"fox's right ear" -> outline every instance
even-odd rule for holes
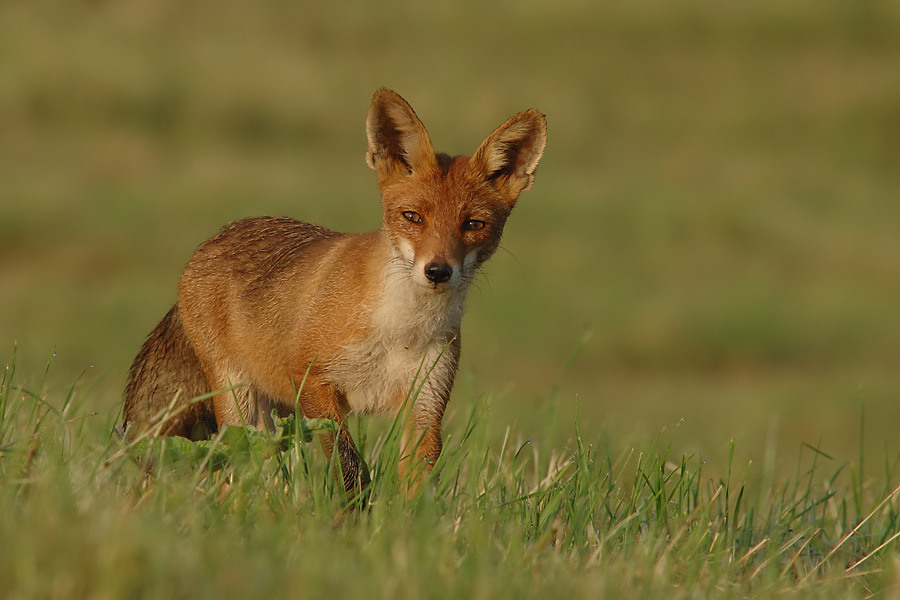
[[[433,147],[424,126],[410,105],[394,91],[380,88],[374,95],[366,123],[368,143],[367,164],[377,172],[381,187],[406,176],[434,168],[437,164]]]

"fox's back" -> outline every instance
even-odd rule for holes
[[[254,288],[263,286],[299,263],[310,263],[315,261],[316,255],[327,250],[327,245],[322,242],[345,236],[326,228],[286,217],[253,217],[232,222],[198,247],[187,267],[191,276],[208,277],[223,275],[239,278]]]

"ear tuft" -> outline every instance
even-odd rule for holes
[[[425,128],[410,105],[393,90],[381,89],[374,94],[366,124],[368,147],[366,163],[379,174],[379,182],[382,186],[397,178],[402,177],[431,168],[435,163],[435,153]]]
[[[535,172],[546,143],[547,129],[545,115],[533,109],[529,109],[513,116],[490,135],[482,144],[476,152],[473,160],[482,171],[485,178],[514,199],[523,191],[530,189],[533,184]]]

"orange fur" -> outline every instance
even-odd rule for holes
[[[480,265],[496,250],[507,218],[521,192],[530,188],[546,139],[545,117],[532,109],[517,114],[494,131],[470,158],[435,154],[426,130],[411,107],[396,93],[383,89],[375,93],[366,124],[368,143],[367,162],[377,173],[384,211],[382,229],[374,233],[347,235],[286,218],[249,218],[232,223],[199,247],[181,275],[177,304],[149,336],[131,368],[125,394],[124,420],[129,434],[149,428],[177,393],[183,411],[160,424],[160,433],[198,438],[225,426],[246,423],[262,428],[271,426],[271,413],[292,414],[296,402],[307,418],[327,417],[341,424],[336,442],[346,489],[353,491],[368,483],[368,472],[343,421],[349,412],[397,414],[411,389],[418,388],[404,435],[401,466],[416,481],[432,467],[441,450],[441,420],[450,395],[460,354],[460,327],[466,290]],[[211,399],[186,406],[189,398],[219,390]],[[326,434],[320,439],[326,452],[332,452],[336,439]]]

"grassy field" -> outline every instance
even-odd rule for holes
[[[273,435],[232,427],[204,446],[179,439],[138,440],[127,447],[82,409],[74,393],[54,398],[20,385],[10,365],[0,385],[0,536],[0,574],[6,598],[332,598],[336,597],[481,598],[692,598],[788,595],[815,598],[877,598],[900,592],[900,559],[888,549],[900,534],[899,488],[874,490],[863,484],[857,467],[849,466],[850,475],[821,466],[823,455],[813,449],[797,463],[793,476],[754,484],[748,479],[749,467],[729,459],[724,478],[709,478],[702,456],[675,456],[667,445],[612,451],[607,438],[587,438],[579,431],[566,448],[550,449],[530,442],[508,426],[497,444],[485,431],[498,425],[479,408],[454,426],[445,450],[422,494],[406,501],[397,484],[397,430],[388,429],[373,436],[372,428],[357,423],[356,435],[374,473],[367,508],[353,508],[312,436],[288,422]]]
[[[846,597],[886,593],[898,575],[896,541],[848,572],[896,531],[900,405],[900,10],[895,3],[756,2],[745,6],[698,0],[678,3],[534,2],[313,6],[285,3],[57,3],[43,1],[0,4],[0,361],[8,363],[0,434],[1,538],[0,580],[18,597],[164,595],[169,583],[185,597],[254,589],[313,596],[342,592],[435,596],[580,595],[740,596],[779,591]],[[447,422],[451,450],[433,500],[407,504],[391,499],[390,476],[377,480],[381,504],[335,524],[338,504],[321,478],[287,476],[270,457],[210,474],[198,463],[155,463],[151,478],[131,459],[110,438],[128,365],[146,334],[173,301],[177,275],[197,244],[230,220],[247,215],[285,214],[349,232],[378,228],[380,211],[374,174],[363,164],[365,114],[374,89],[393,87],[412,103],[441,150],[466,154],[509,115],[530,105],[547,113],[551,135],[534,189],[521,197],[499,251],[470,295],[463,334],[463,361]],[[374,458],[385,422],[363,423]],[[279,461],[307,461],[324,470],[323,457],[291,450]],[[840,540],[877,506],[876,514],[842,544]],[[476,433],[463,440],[473,412]]]

